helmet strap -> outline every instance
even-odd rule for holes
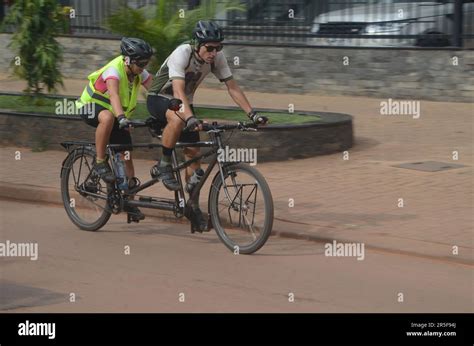
[[[202,58],[199,53],[200,47],[204,44],[200,43],[196,45],[195,44],[195,48],[194,50],[199,62],[202,63],[206,62]]]
[[[134,79],[137,75],[132,70],[130,66],[131,65],[131,61],[130,57],[126,56],[124,57],[124,61],[126,68],[126,72],[128,76],[130,74]]]

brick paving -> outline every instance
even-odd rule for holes
[[[358,242],[396,252],[416,254],[472,263],[474,218],[473,197],[473,123],[474,111],[473,104],[421,101],[421,116],[418,120],[407,116],[381,116],[379,112],[381,99],[343,96],[334,97],[313,95],[280,95],[249,92],[248,97],[255,107],[286,109],[291,102],[300,110],[339,112],[348,113],[354,116],[355,145],[349,152],[349,160],[343,160],[342,153],[286,162],[261,163],[257,166],[269,183],[275,202],[275,229],[283,234],[295,234],[322,241],[333,239]],[[26,184],[59,190],[59,169],[66,152],[50,151],[36,153],[26,148],[4,147],[0,149],[0,184],[13,186]],[[437,161],[466,165],[462,168],[436,172],[424,172],[392,167],[397,164],[418,161]],[[232,101],[224,90],[200,89],[196,97],[197,104],[232,105]],[[152,160],[135,160],[137,176],[143,180],[148,179]],[[69,88],[67,94],[79,94],[83,81],[65,80]],[[21,90],[21,82],[10,80],[0,90]],[[167,195],[161,184],[150,189],[150,194]],[[22,160],[14,161],[15,150],[21,150]],[[459,160],[452,161],[453,150],[459,151]],[[452,255],[452,246],[459,246],[459,255]],[[398,198],[404,198],[404,208],[398,208]],[[289,198],[294,199],[294,207],[289,207]],[[206,193],[202,193],[202,204],[206,199]]]

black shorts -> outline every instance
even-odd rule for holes
[[[129,131],[124,129],[120,129],[117,119],[115,119],[112,131],[109,140],[109,144],[132,145],[132,139]],[[82,119],[90,126],[97,127],[99,123],[98,116],[101,111],[107,109],[102,106],[95,103],[93,108],[93,112],[89,115],[80,113]],[[126,149],[131,151],[134,149],[132,148]]]
[[[154,95],[150,94],[147,98],[147,108],[150,115],[157,119],[161,127],[164,128],[167,123],[166,113],[168,106],[169,98],[159,95]],[[198,131],[194,131],[190,132],[182,132],[179,138],[179,142],[195,143],[200,141],[200,136]],[[193,105],[190,105],[193,114],[195,114],[195,109],[194,111]]]

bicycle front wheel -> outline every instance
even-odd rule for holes
[[[221,240],[232,252],[242,254],[251,254],[260,249],[266,242],[272,231],[274,210],[271,192],[263,176],[255,169],[244,163],[239,163],[224,167],[224,182],[219,171],[212,182],[209,198],[209,212],[213,226]]]
[[[68,216],[74,224],[82,230],[91,231],[96,231],[105,225],[111,216],[108,206],[108,188],[104,182],[96,175],[92,169],[95,158],[95,153],[91,150],[83,148],[78,148],[73,151],[64,162],[64,166],[61,175],[61,192],[64,206]]]

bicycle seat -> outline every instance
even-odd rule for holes
[[[169,110],[178,111],[180,111],[179,110],[181,106],[182,102],[181,100],[176,98],[173,98],[169,100],[168,107]]]

